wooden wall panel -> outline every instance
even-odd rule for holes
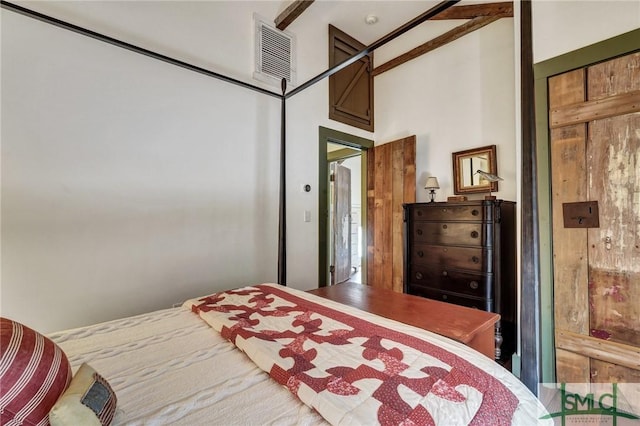
[[[582,124],[568,126],[551,130],[552,192],[552,206],[554,237],[553,245],[554,261],[554,298],[563,302],[555,305],[554,316],[556,328],[584,334],[588,333],[588,311],[583,308],[588,302],[588,290],[586,286],[588,282],[587,243],[587,229],[573,229],[564,227],[563,210],[563,203],[583,201],[587,200],[587,183],[584,178],[586,171],[586,126]],[[575,70],[549,79],[549,103],[551,108],[574,104],[585,100],[585,70]],[[579,367],[580,370],[588,369],[588,365]]]
[[[595,359],[592,359],[591,364],[591,381],[595,383],[640,383],[640,370],[634,369]]]
[[[612,271],[604,271],[593,268],[590,272],[590,335],[602,339],[633,345],[640,346],[640,274],[636,273]]]
[[[587,184],[584,178],[586,171],[585,145],[586,141],[585,124],[551,130],[551,137],[552,179],[552,203],[554,238],[553,251],[555,265],[554,272],[554,297],[563,303],[557,303],[554,310],[555,328],[587,334],[589,325],[588,311],[585,307],[588,302],[588,287],[587,229],[564,228],[563,209],[563,202],[587,201]]]
[[[558,374],[557,381],[567,383],[586,383],[590,382],[590,363],[589,357],[572,352],[560,349],[556,349],[556,367]]]
[[[559,330],[556,330],[555,336],[557,348],[575,353],[595,359],[620,365],[633,369],[640,370],[640,347],[608,341],[586,335]]]
[[[593,100],[600,99],[614,95],[637,90],[640,90],[640,52],[618,58],[591,66],[588,69],[589,80],[588,85],[588,100]]]
[[[374,147],[373,152],[369,157],[369,169],[367,198],[368,212],[368,223],[372,224],[367,243],[368,269],[367,284],[376,287],[402,292],[404,268],[403,255],[403,203],[415,202],[415,136],[402,139]]]
[[[403,271],[403,209],[402,205],[404,201],[404,183],[405,179],[404,172],[404,144],[400,145],[396,144],[392,149],[392,168],[393,180],[392,185],[393,189],[392,194],[393,199],[392,204],[391,230],[392,244],[394,248],[400,247],[400,250],[394,249],[392,255],[393,271]],[[392,289],[397,292],[403,292],[403,274],[394,274],[392,278]]]
[[[600,228],[589,228],[590,298],[590,327],[592,336],[640,346],[640,133],[640,112],[591,122],[588,127],[591,135],[587,154],[591,160],[589,165],[590,187],[590,199],[599,201],[599,211],[601,219]]]
[[[599,200],[600,217],[608,219],[600,222],[600,228],[590,229],[590,241],[592,245],[590,265],[598,269],[640,271],[640,201],[639,197],[640,185],[640,112],[597,121],[589,123],[590,143],[588,147],[590,184],[589,195],[592,200]],[[611,238],[611,244],[607,245],[607,237]]]
[[[585,69],[580,69],[563,74],[548,79],[549,91],[549,96],[548,100],[550,109],[562,106],[574,104],[586,100],[585,85]]]
[[[369,278],[369,283],[379,288],[392,289],[392,234],[391,218],[392,202],[392,177],[391,156],[392,152],[390,143],[373,148],[376,152],[376,162],[374,172],[375,179],[374,188],[375,197],[374,200],[374,224],[375,240],[373,264],[373,273]]]

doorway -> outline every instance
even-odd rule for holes
[[[366,191],[367,161],[367,150],[373,147],[374,141],[319,126],[319,265],[318,282],[320,287],[339,283],[347,280],[366,284],[366,240],[367,214]],[[333,173],[338,182],[330,180]]]
[[[329,143],[327,147],[329,182],[329,218],[328,223],[329,243],[328,247],[329,271],[329,284],[332,285],[347,281],[362,283],[362,276],[361,271],[364,252],[362,242],[362,191],[361,180],[362,158],[360,150],[333,143]]]

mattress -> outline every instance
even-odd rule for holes
[[[113,425],[314,425],[327,424],[322,418],[253,364],[247,357],[186,307],[178,307],[66,331],[53,333],[48,336],[62,347],[67,355],[75,372],[83,362],[87,362],[110,382],[118,398],[118,406]]]
[[[302,403],[288,386],[282,385],[266,372],[262,370],[243,352],[221,335],[229,337],[228,328],[220,333],[206,316],[197,311],[205,305],[222,312],[226,310],[208,302],[225,299],[228,295],[216,294],[186,301],[183,306],[51,334],[50,338],[60,345],[67,355],[74,371],[84,362],[88,363],[108,380],[118,397],[118,406],[113,425],[144,425],[318,425],[327,423],[315,410]],[[462,344],[430,332],[369,313],[307,293],[276,285],[268,284],[257,287],[302,301],[307,301],[344,315],[427,342],[440,352],[452,354],[464,368],[482,371],[517,399],[517,405],[510,423],[519,425],[539,424],[539,418],[546,413],[544,407],[516,377],[489,358]],[[434,419],[436,424],[450,424],[449,406],[443,407]],[[261,310],[265,301],[249,299]],[[234,318],[232,313],[220,320],[222,324]],[[346,423],[329,415],[334,423]],[[307,313],[313,321],[317,314]],[[481,424],[477,418],[469,424]],[[256,287],[246,287],[253,292]],[[288,361],[284,359],[284,370]]]

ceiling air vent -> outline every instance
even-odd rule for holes
[[[254,74],[254,78],[261,81],[278,86],[280,86],[282,78],[285,78],[289,87],[295,86],[295,39],[292,33],[281,31],[268,24],[261,18],[255,15],[256,59],[256,68]]]

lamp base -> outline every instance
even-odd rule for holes
[[[430,203],[434,203],[435,201],[435,190],[431,189],[433,190],[430,190]]]

